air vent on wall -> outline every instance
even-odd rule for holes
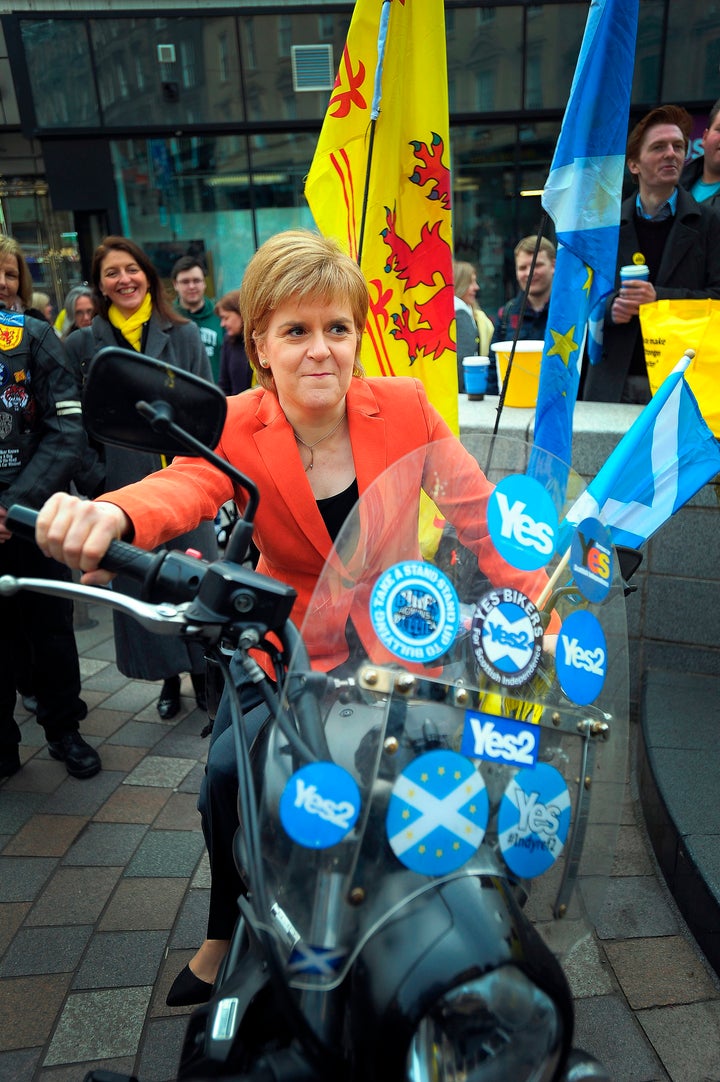
[[[316,45],[295,45],[291,47],[291,54],[293,85],[295,91],[319,91],[333,89],[335,75],[333,62],[332,45],[328,44]]]
[[[157,44],[157,58],[159,63],[175,63],[176,57],[175,44]]]

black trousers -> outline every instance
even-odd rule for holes
[[[20,742],[20,731],[14,719],[17,686],[15,660],[20,652],[22,674],[29,676],[32,691],[38,700],[37,721],[44,729],[48,740],[55,740],[67,733],[78,729],[80,720],[86,716],[87,708],[80,696],[81,687],[78,654],[74,635],[72,602],[29,591],[21,591],[11,597],[0,597],[0,657],[2,661],[2,678],[0,682],[0,749],[10,750]],[[36,546],[26,541],[13,537],[0,545],[0,575],[8,574],[19,577],[49,578],[59,581],[71,581],[70,571],[63,565],[44,556]]]

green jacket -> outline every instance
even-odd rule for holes
[[[206,298],[202,309],[196,312],[191,312],[180,305],[179,301],[175,301],[174,306],[182,315],[196,324],[199,330],[202,342],[207,354],[211,367],[214,381],[217,382],[219,374],[221,346],[223,338],[223,331],[219,317],[214,310],[214,302]]]

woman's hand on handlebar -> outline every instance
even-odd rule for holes
[[[36,541],[43,553],[56,559],[75,569],[83,570],[81,582],[87,585],[106,585],[113,576],[110,572],[99,570],[98,566],[112,541],[121,538],[131,530],[132,525],[126,514],[117,506],[111,503],[87,501],[65,493],[55,493],[44,505],[38,515],[36,530]]]

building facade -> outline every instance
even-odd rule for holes
[[[34,278],[60,305],[67,287],[87,278],[92,250],[106,232],[120,232],[140,242],[166,277],[175,258],[189,251],[203,253],[215,296],[237,286],[256,246],[278,229],[313,224],[302,192],[352,14],[352,4],[277,2],[197,4],[182,0],[40,3],[0,3],[0,228],[15,235],[30,255]],[[451,134],[454,248],[457,257],[477,265],[481,304],[492,313],[514,289],[512,250],[518,238],[537,229],[541,212],[539,194],[548,173],[588,12],[588,0],[546,3],[445,0]],[[715,0],[641,0],[631,120],[661,101],[682,103],[696,116],[699,135],[710,104],[720,95],[720,3]]]

